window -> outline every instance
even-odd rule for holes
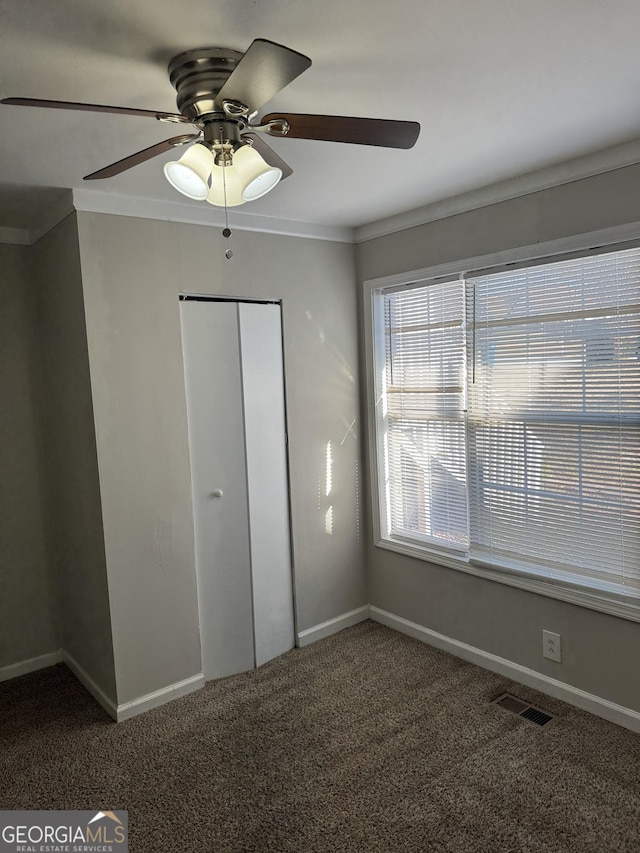
[[[444,280],[374,290],[374,343],[378,503],[381,544],[452,565],[469,566],[549,583],[640,606],[640,248]]]

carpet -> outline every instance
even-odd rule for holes
[[[0,685],[0,809],[128,809],[131,853],[210,851],[214,853],[578,853],[640,852],[640,736],[531,690],[368,620],[302,650],[295,649],[254,671],[208,683],[204,689],[116,726],[62,664]],[[556,716],[547,726],[538,727],[490,703],[506,690]]]

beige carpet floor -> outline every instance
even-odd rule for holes
[[[606,853],[612,851],[640,852],[640,736],[521,686],[371,622],[364,622],[303,650],[294,650],[253,672],[210,683],[202,690],[116,726],[62,665],[0,684],[0,808],[128,809],[131,853],[196,853],[371,853]],[[541,728],[505,711],[489,702],[505,689],[557,716]]]

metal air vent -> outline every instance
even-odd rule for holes
[[[544,726],[555,718],[547,712],[537,707],[531,705],[512,695],[513,694],[503,693],[491,702],[505,710],[539,726]]]

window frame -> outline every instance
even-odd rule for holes
[[[632,248],[640,248],[640,222],[628,225],[450,262],[363,281],[363,296],[366,398],[369,482],[370,486],[370,514],[374,546],[436,565],[445,567],[640,623],[640,601],[636,604],[600,594],[595,590],[546,578],[539,578],[472,560],[469,556],[429,544],[421,545],[398,536],[391,539],[382,534],[385,489],[379,474],[384,470],[384,452],[378,441],[377,394],[377,374],[384,361],[384,352],[376,351],[375,340],[381,329],[376,329],[376,301],[386,292],[447,281],[463,276],[477,276],[519,266],[524,267]]]

